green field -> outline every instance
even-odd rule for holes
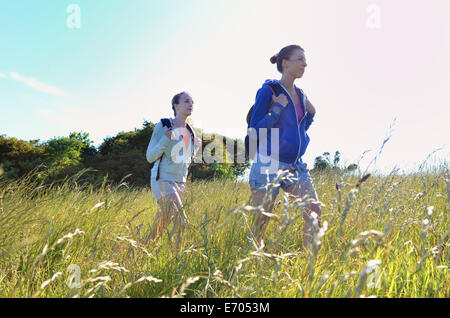
[[[64,184],[49,186],[37,184],[32,176],[13,182],[0,182],[0,297],[310,297],[449,297],[449,225],[450,177],[447,166],[442,166],[429,172],[406,175],[371,176],[357,188],[358,177],[332,171],[312,175],[322,207],[322,221],[327,223],[326,231],[317,232],[314,248],[310,252],[302,247],[303,220],[300,211],[303,201],[288,202],[281,191],[265,237],[265,246],[257,246],[248,231],[254,211],[248,206],[250,191],[248,184],[229,181],[197,181],[188,184],[184,204],[191,223],[183,233],[178,251],[173,250],[174,237],[170,231],[156,242],[148,242],[148,235],[157,211],[157,205],[149,189],[133,189],[124,184],[109,188],[107,181],[100,185],[83,184],[83,174],[67,179]]]

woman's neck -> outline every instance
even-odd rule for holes
[[[176,127],[186,127],[186,119],[188,118],[182,115],[176,115],[173,121],[173,126]]]
[[[289,92],[293,92],[294,90],[294,84],[295,78],[289,75],[283,74],[282,78],[281,78],[280,82]]]

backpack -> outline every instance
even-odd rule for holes
[[[166,118],[161,119],[161,120],[163,127],[172,128],[171,122],[170,119]],[[189,124],[186,123],[187,128],[189,132],[190,132],[192,145],[194,146],[194,136],[195,136],[193,131]],[[151,170],[156,162],[161,160],[164,155],[164,152],[160,157],[150,164],[150,168]],[[160,177],[159,164],[158,165],[157,172],[156,181],[158,181]]]
[[[248,161],[254,158],[255,154],[253,150],[250,154],[250,147],[249,142],[250,144],[250,138],[248,129],[250,128],[250,122],[254,108],[254,104],[248,112],[246,119],[247,125],[247,134],[245,138],[245,160]],[[274,89],[275,85],[273,84],[267,84],[263,86],[268,86],[271,90],[273,95],[275,95]],[[268,111],[268,112],[273,108],[274,102],[272,98]],[[257,136],[256,143],[258,146],[258,138]]]

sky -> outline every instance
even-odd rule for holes
[[[280,75],[268,59],[286,45],[298,44],[304,48],[308,66],[303,77],[295,82],[306,94],[317,110],[315,121],[308,132],[311,141],[303,159],[312,168],[315,158],[325,152],[341,151],[342,161],[385,171],[398,167],[402,170],[414,169],[436,150],[432,159],[438,162],[449,158],[450,76],[450,0],[344,0],[169,0],[165,1],[147,0],[57,0],[0,0],[0,134],[25,140],[39,139],[43,141],[75,131],[88,132],[96,147],[107,137],[142,127],[144,120],[156,123],[161,118],[173,116],[170,101],[175,94],[185,90],[191,93],[195,103],[192,119],[197,127],[208,133],[218,133],[235,138],[244,138],[246,131],[245,115],[254,102],[257,91],[266,79],[280,79]],[[390,135],[375,163],[370,164],[385,140]]]

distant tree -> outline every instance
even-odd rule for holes
[[[351,164],[346,167],[345,167],[341,164],[340,166],[341,153],[337,150],[334,155],[334,158],[332,163],[331,161],[330,152],[324,152],[322,155],[315,158],[314,166],[313,170],[319,171],[327,169],[340,170],[340,171],[349,172],[356,170],[359,166],[356,164]]]
[[[100,171],[102,175],[107,175],[109,179],[114,182],[121,182],[126,176],[126,183],[137,186],[147,186],[150,182],[150,169],[145,157],[146,150],[154,129],[155,125],[145,120],[142,128],[127,132],[119,132],[116,136],[105,138],[102,144],[98,147],[98,151],[96,155],[87,158],[84,162],[85,166],[91,167]]]
[[[331,162],[330,153],[328,152],[324,152],[323,155],[316,157],[314,163],[314,170],[323,170],[329,168],[339,168],[340,157],[341,155],[339,151],[336,151],[334,157],[333,162]]]
[[[340,153],[341,152],[337,151],[336,150],[333,162],[333,166],[336,167],[338,167],[338,165],[340,161]]]
[[[43,163],[42,156],[44,152],[44,148],[38,144],[38,141],[23,141],[13,137],[9,138],[4,135],[0,135],[0,165],[3,171],[3,177],[6,179],[15,179],[23,176],[39,165]]]
[[[69,166],[77,166],[81,165],[82,154],[86,149],[90,149],[92,142],[89,138],[89,134],[82,132],[73,132],[67,137],[58,137],[51,139],[43,144],[44,148],[44,157],[47,163],[52,167],[63,168]]]
[[[346,169],[346,171],[353,171],[357,169],[358,167],[358,165],[356,164],[350,164]]]

